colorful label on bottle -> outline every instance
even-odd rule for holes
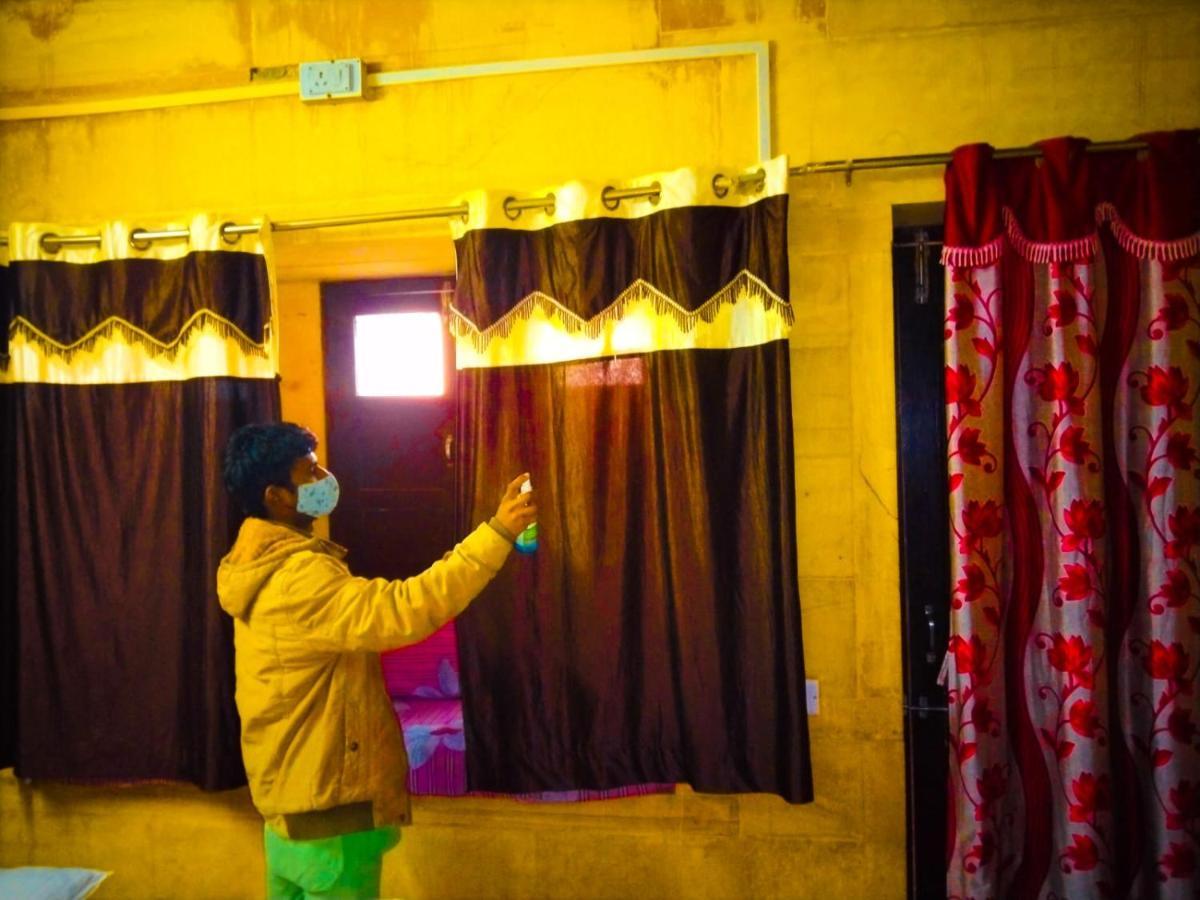
[[[525,528],[517,537],[515,542],[515,546],[517,550],[523,553],[533,553],[538,548],[538,537],[537,524],[535,521]],[[527,478],[522,485],[520,489],[520,493],[526,493],[532,491],[531,481]]]
[[[515,546],[518,551],[525,553],[532,553],[538,548],[538,536],[537,523],[533,523],[524,529],[517,537],[515,542]]]

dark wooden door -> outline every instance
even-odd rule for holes
[[[452,342],[446,326],[446,306],[454,283],[445,279],[391,279],[327,284],[322,286],[322,327],[326,385],[327,465],[342,484],[341,500],[331,519],[331,537],[350,549],[349,564],[353,573],[370,577],[400,578],[416,574],[441,557],[453,544],[454,367]],[[441,366],[441,393],[435,383]],[[396,391],[419,395],[396,396]]]
[[[893,270],[895,325],[905,718],[908,861],[908,896],[915,899],[946,897],[947,709],[944,691],[937,681],[948,638],[949,612],[949,540],[943,349],[943,271],[938,261],[942,244],[940,226],[897,226],[893,239]]]

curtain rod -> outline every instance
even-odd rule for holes
[[[923,167],[949,164],[953,158],[951,153],[917,154],[807,163],[789,168],[789,175],[795,177],[813,174],[844,172],[848,175],[857,170],[872,170],[896,168]],[[1090,142],[1084,149],[1089,153],[1147,150],[1150,145],[1141,141]],[[1033,158],[1041,156],[1041,149],[1035,146],[996,149],[992,157],[998,159]]]
[[[854,171],[923,167],[945,165],[952,160],[950,153],[873,157],[807,163],[789,168],[789,177],[843,172],[848,182]],[[467,217],[469,210],[468,203],[455,206],[431,208],[352,216],[301,220],[270,223],[271,230],[281,232],[421,219]],[[184,239],[190,236],[187,229],[159,230],[134,229],[130,234],[130,243],[142,250],[154,240]],[[47,234],[42,237],[44,249],[54,252],[64,246],[84,246],[101,244],[101,236],[96,234],[62,236]],[[1085,147],[1087,153],[1146,150],[1149,145],[1140,141],[1093,142]],[[604,199],[617,201],[657,196],[657,186],[622,190],[605,188]],[[551,208],[554,200],[550,197],[531,200],[509,198],[505,202],[506,212],[529,208]],[[1000,148],[993,153],[996,159],[1031,158],[1042,155],[1038,147]],[[253,224],[240,225],[230,222],[222,226],[220,235],[227,240],[258,231],[261,226]],[[758,175],[740,176],[739,182],[748,184],[761,181]],[[0,246],[8,246],[8,235],[0,235]],[[716,179],[727,181],[727,176],[717,175]]]

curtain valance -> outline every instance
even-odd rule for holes
[[[1005,242],[1027,261],[1042,263],[1080,261],[1093,257],[1099,245],[1099,230],[1106,225],[1122,249],[1143,259],[1178,261],[1200,253],[1200,129],[1138,136],[1150,149],[1140,152],[1088,154],[1086,139],[1058,138],[1040,143],[1041,159],[994,159],[994,149],[981,143],[957,148],[946,171],[946,206],[944,264],[954,266],[989,266],[999,261]]]
[[[786,337],[793,319],[789,302],[786,242],[787,164],[782,156],[742,173],[743,180],[687,169],[643,177],[616,190],[657,185],[657,198],[605,202],[613,188],[576,182],[533,193],[553,199],[552,209],[510,210],[503,190],[469,195],[471,220],[454,226],[459,279],[452,311],[459,368],[547,363],[667,349],[718,349],[753,346]]]
[[[12,225],[3,323],[8,359],[0,368],[0,381],[91,384],[178,380],[203,376],[274,377],[277,370],[272,322],[274,298],[269,225],[230,244],[219,235],[223,218],[200,214],[185,224],[169,226],[189,231],[188,240],[154,241],[140,250],[129,241],[130,225],[113,221],[100,228],[99,246],[65,246],[51,253],[42,240],[47,235],[66,236],[79,231],[44,223]]]

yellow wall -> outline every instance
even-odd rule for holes
[[[350,54],[396,69],[748,40],[772,41],[775,149],[801,161],[943,150],[970,140],[1014,145],[1068,132],[1102,140],[1196,123],[1200,103],[1200,7],[1192,1],[1072,0],[513,0],[156,3],[149,0],[25,0],[0,7],[0,108],[244,85],[249,69]],[[899,897],[904,891],[904,825],[890,247],[891,205],[940,199],[938,170],[793,179],[790,247],[797,321],[792,344],[801,597],[809,674],[822,682],[822,713],[811,721],[816,803],[793,808],[772,797],[676,795],[565,807],[425,799],[384,875],[387,892],[413,898],[502,896]],[[365,102],[307,107],[290,98],[52,120],[0,122],[0,219],[81,223],[118,216],[151,225],[196,208],[287,218],[444,204],[461,189],[504,186],[527,192],[564,178],[622,178],[681,165],[744,165],[755,161],[753,71],[748,61],[725,60],[386,88]],[[20,784],[0,773],[0,863],[83,865],[116,870],[98,897],[253,897],[261,879],[258,823],[243,791],[210,797],[178,786],[104,790]],[[413,224],[279,235],[285,414],[322,428],[318,280],[451,271],[454,263],[443,225]]]

